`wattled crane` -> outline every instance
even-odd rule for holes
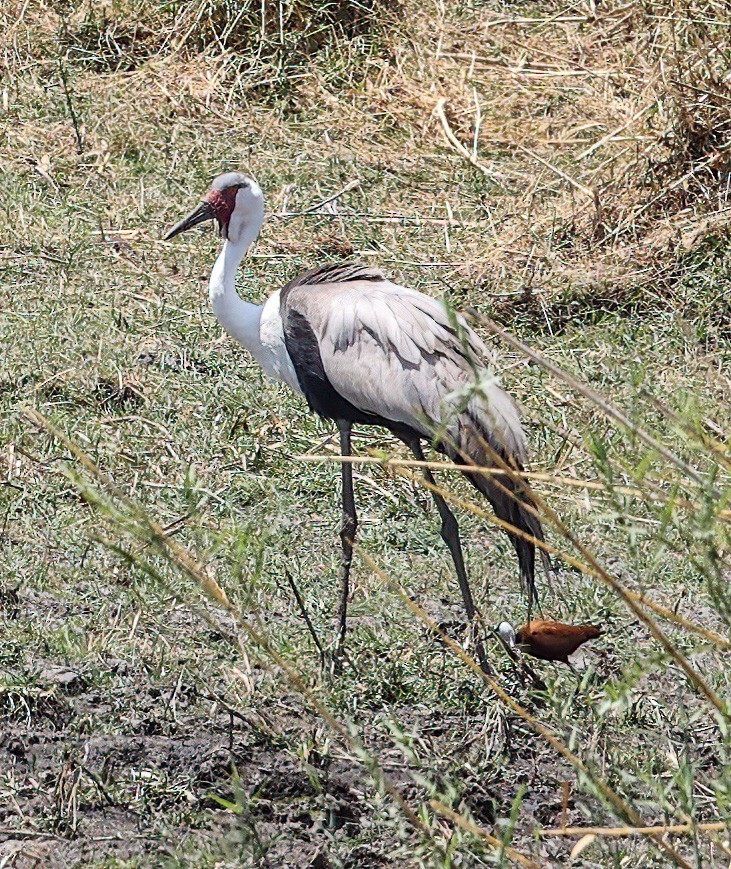
[[[528,457],[525,438],[515,403],[485,371],[486,347],[462,318],[451,314],[442,303],[419,292],[394,284],[377,268],[351,263],[327,264],[305,272],[257,306],[242,299],[235,290],[235,278],[240,261],[259,234],[264,220],[264,197],[255,180],[232,171],[217,177],[196,209],[167,232],[166,240],[207,220],[215,220],[224,243],[210,276],[209,297],[214,312],[225,331],[251,353],[266,374],[285,383],[304,397],[312,411],[338,424],[342,457],[350,457],[352,424],[383,425],[410,448],[417,460],[425,461],[421,443],[425,438],[454,461],[464,465],[467,478],[489,500],[496,515],[521,533],[508,533],[517,554],[521,577],[528,592],[529,608],[535,596],[535,546],[531,538],[544,539],[530,498],[512,474],[497,478],[468,470],[468,466],[502,465],[519,473]],[[341,656],[345,635],[351,561],[357,525],[351,462],[342,461],[342,577],[336,662]],[[437,488],[430,468],[422,468],[441,520],[441,535],[452,556],[468,619],[473,627],[477,613],[467,576],[456,518]],[[483,644],[478,637],[476,646],[481,665],[488,670]],[[546,570],[550,572],[550,561],[542,549]]]

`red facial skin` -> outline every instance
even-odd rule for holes
[[[235,207],[236,197],[239,187],[229,187],[221,191],[216,190],[209,191],[205,198],[211,207],[213,212],[214,217],[221,227],[222,235],[227,231],[229,221]]]

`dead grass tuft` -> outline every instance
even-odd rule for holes
[[[684,272],[688,250],[726,221],[731,115],[730,67],[731,47],[727,4],[686,1],[654,4],[609,2],[596,12],[593,6],[572,10],[488,13],[480,26],[449,29],[436,40],[424,33],[422,65],[436,64],[431,93],[444,99],[445,130],[435,116],[419,137],[421,148],[434,138],[474,167],[490,204],[486,211],[493,243],[483,255],[486,277],[502,281],[507,270],[521,265],[526,279],[521,290],[536,284],[546,291],[572,281],[572,274],[602,271],[611,282],[636,283],[635,278],[676,282]],[[424,89],[391,80],[381,90],[398,95],[391,108],[403,117],[424,104]],[[516,212],[509,206],[519,192],[525,207]],[[668,225],[671,229],[669,244],[657,244]],[[460,144],[448,141],[450,129]]]
[[[273,55],[290,67],[293,61],[302,62],[325,46],[369,34],[377,23],[379,15],[388,9],[388,0],[360,0],[356,3],[333,0],[321,4],[305,0],[274,0],[235,2],[231,0],[177,0],[164,4],[133,0],[101,4],[85,0],[55,3],[60,44],[70,62],[97,72],[134,70],[152,57],[172,54],[189,58],[204,52],[257,52],[259,56]]]

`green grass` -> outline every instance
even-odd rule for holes
[[[402,10],[399,25],[325,43],[308,65],[276,66],[281,47],[266,41],[260,60],[278,70],[264,87],[244,48],[147,46],[133,64],[91,65],[57,41],[60,11],[28,3],[5,35],[7,114],[0,140],[0,349],[0,857],[19,867],[36,858],[57,866],[480,866],[511,859],[437,814],[428,800],[443,802],[543,866],[565,865],[574,840],[537,838],[538,827],[621,823],[626,820],[425,628],[365,558],[370,557],[440,624],[462,621],[458,590],[427,492],[411,480],[373,464],[357,466],[358,540],[345,671],[337,680],[321,678],[316,650],[283,576],[291,570],[323,642],[334,637],[339,565],[338,466],[297,461],[305,451],[324,452],[332,431],[282,386],[267,382],[244,351],[223,337],[208,307],[204,288],[219,243],[207,233],[161,243],[165,229],[191,208],[218,170],[238,168],[257,175],[272,215],[238,279],[241,295],[257,300],[315,261],[351,255],[382,264],[397,280],[497,319],[522,340],[595,389],[697,470],[703,483],[693,482],[577,392],[497,341],[503,381],[523,406],[536,472],[612,484],[608,492],[537,482],[536,489],[603,566],[627,585],[712,631],[728,636],[728,461],[701,443],[729,431],[726,185],[707,171],[646,209],[662,188],[689,171],[677,116],[651,113],[623,139],[580,160],[575,156],[624,122],[662,83],[637,71],[654,50],[611,29],[624,13],[613,6],[601,21],[582,10],[565,26],[544,22],[566,10],[544,4]],[[570,622],[601,621],[608,631],[579,677],[564,668],[537,664],[549,687],[545,697],[518,683],[504,655],[491,643],[502,686],[565,743],[650,824],[728,819],[728,717],[718,715],[606,584],[567,566],[542,596],[545,614]],[[474,588],[488,624],[524,615],[514,556],[503,533],[464,509],[459,514]],[[264,650],[225,614],[151,537],[143,510],[206,564],[244,620],[268,636]],[[670,856],[641,836],[594,841],[577,860],[577,866],[672,866]],[[728,653],[663,622],[673,642],[722,698],[729,697]],[[513,65],[522,40],[534,65],[557,53],[577,77],[523,78],[465,60],[471,52]],[[136,506],[115,499],[58,441],[28,421],[23,408],[37,408],[92,458]],[[596,234],[586,202],[562,177],[515,148],[517,142],[602,194],[606,235],[624,226],[615,242]],[[454,135],[471,146],[476,93],[481,109],[479,160],[491,173],[475,169],[447,145],[433,109],[443,95]],[[672,840],[690,866],[722,866],[721,847],[701,834]],[[363,430],[356,449],[402,453],[382,432]],[[331,212],[291,216],[337,191],[359,180]],[[380,768],[424,825],[417,832],[385,790]],[[628,83],[598,74],[625,52],[635,58]],[[678,429],[652,398],[678,413],[699,435]],[[467,485],[445,474],[450,491],[472,501]],[[360,740],[327,725],[322,704]],[[272,655],[291,661],[303,681],[297,685]],[[661,492],[698,504],[663,506]],[[551,543],[576,556],[548,522]],[[696,18],[721,14],[694,7],[678,12]],[[493,22],[516,15],[545,23]]]

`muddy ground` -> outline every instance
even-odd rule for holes
[[[418,836],[405,828],[401,836],[380,822],[386,806],[347,747],[331,740],[321,752],[323,727],[295,695],[281,693],[246,709],[227,704],[224,684],[200,684],[185,667],[161,680],[144,662],[102,658],[78,666],[44,656],[31,649],[19,650],[16,662],[4,661],[5,682],[0,695],[0,781],[5,783],[0,810],[0,863],[20,869],[27,867],[205,865],[216,859],[222,865],[296,867],[399,867],[410,850],[418,847]],[[497,815],[507,815],[520,785],[529,786],[519,826],[552,825],[564,818],[578,823],[585,815],[565,793],[563,782],[571,777],[521,725],[508,717],[487,722],[483,711],[467,717],[424,707],[392,709],[393,717],[419,734],[421,750],[445,759],[445,779],[461,768],[462,803],[478,824],[491,825]],[[397,751],[383,732],[382,712],[363,728],[389,777],[412,805],[428,795],[411,777],[419,763]],[[16,589],[3,597],[5,622],[29,617],[47,624],[62,623],[67,605],[51,592]],[[503,773],[488,781],[474,759],[493,750]],[[552,846],[543,856],[560,853],[560,846]]]

